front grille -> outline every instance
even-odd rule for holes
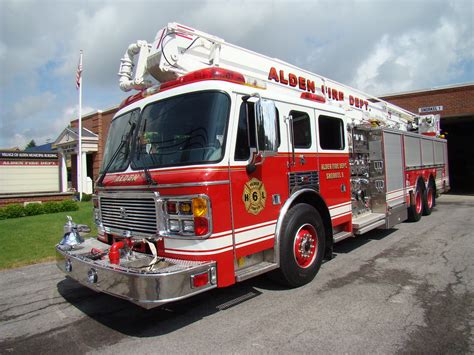
[[[306,172],[295,172],[289,174],[289,190],[290,196],[294,192],[302,188],[311,188],[319,192],[319,175],[318,171],[308,171]]]
[[[121,197],[100,197],[101,216],[104,227],[109,228],[114,231],[129,231],[133,234],[155,235],[157,231],[156,214],[156,208],[155,201],[152,195],[145,197],[136,197],[136,195],[129,197]]]

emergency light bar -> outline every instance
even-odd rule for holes
[[[217,67],[212,67],[198,70],[190,73],[171,81],[162,83],[162,84],[143,90],[140,92],[127,98],[121,103],[120,108],[121,109],[143,98],[177,87],[202,81],[213,80],[218,80],[247,86],[260,89],[266,89],[266,84],[264,81],[233,71]]]

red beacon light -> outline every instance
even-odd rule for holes
[[[325,103],[326,101],[326,99],[322,96],[316,94],[305,92],[301,94],[300,98],[317,102],[321,103]]]
[[[162,83],[161,87],[161,91],[180,86],[196,82],[208,80],[222,80],[240,84],[245,84],[245,78],[239,73],[216,67],[208,68],[195,71],[185,75],[173,81]]]
[[[264,82],[254,78],[246,76],[240,73],[233,71],[217,67],[212,67],[195,71],[185,75],[173,81],[163,83],[161,86],[160,91],[162,91],[184,85],[201,81],[212,80],[219,80],[244,85],[265,89],[266,87]]]
[[[124,99],[120,105],[119,109],[121,109],[131,104],[144,98],[160,92],[160,85],[155,85],[155,86],[142,90],[139,92]]]
[[[144,97],[142,93],[144,92],[142,91],[139,92],[139,93],[132,95],[128,97],[122,101],[119,107],[119,110],[141,99]]]

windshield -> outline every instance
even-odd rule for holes
[[[136,153],[133,158],[132,167],[136,169],[153,168],[165,166],[203,163],[220,161],[224,155],[225,133],[230,107],[230,99],[226,94],[219,92],[198,92],[169,98],[146,106],[142,114],[139,135],[136,147]]]
[[[108,167],[107,172],[116,172],[125,170],[129,163],[133,130],[137,123],[139,115],[139,110],[135,110],[118,117],[113,120],[109,129],[107,141],[104,153],[104,156],[100,172],[103,173],[106,167]]]

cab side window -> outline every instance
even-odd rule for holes
[[[319,135],[320,145],[322,149],[331,150],[342,150],[345,148],[344,133],[344,125],[342,119],[323,115],[320,115],[318,121]]]
[[[291,110],[290,113],[293,119],[294,144],[295,148],[311,148],[311,136],[310,119],[308,114],[304,112],[296,111]]]
[[[245,161],[250,158],[250,146],[254,147],[255,145],[255,137],[250,137],[247,122],[246,104],[242,103],[240,107],[238,125],[237,132],[236,147],[234,157],[235,160],[240,160]],[[254,105],[251,103],[249,103],[248,108],[250,117],[254,116]],[[250,145],[249,144],[249,138],[250,140]]]
[[[234,157],[235,161],[247,161],[250,157],[250,147],[256,147],[255,137],[254,134],[249,134],[249,132],[247,121],[246,104],[242,103],[240,107],[236,141],[236,145]],[[248,117],[254,117],[254,103],[248,103]],[[250,118],[249,123],[251,129],[250,131],[254,133],[254,120]],[[278,146],[280,146],[281,139],[280,138],[280,130],[278,124],[278,130],[277,134],[278,142]],[[276,110],[277,118],[279,123],[279,115],[278,110]]]

